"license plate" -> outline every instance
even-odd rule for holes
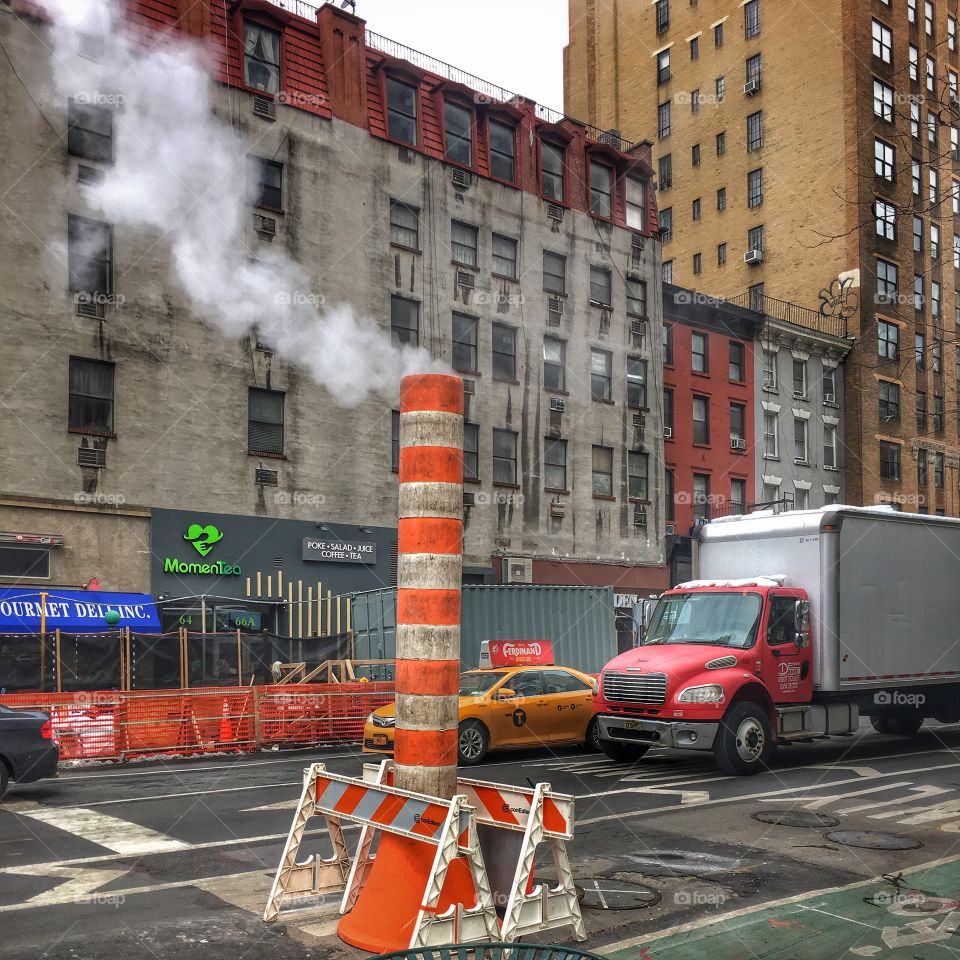
[[[640,720],[632,719],[626,719],[623,721],[625,729],[636,730],[642,730],[642,723]]]
[[[373,738],[374,745],[379,746],[386,746],[388,741],[386,734],[375,734]]]

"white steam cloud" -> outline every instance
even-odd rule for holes
[[[174,275],[190,302],[194,314],[213,324],[227,338],[239,338],[253,331],[280,356],[303,367],[343,406],[355,406],[372,391],[393,396],[403,374],[446,369],[425,350],[395,345],[386,331],[369,318],[358,317],[348,305],[318,307],[310,279],[298,263],[266,244],[251,261],[246,240],[246,222],[250,212],[245,192],[246,146],[213,112],[213,81],[205,65],[205,51],[180,39],[155,35],[139,45],[107,0],[43,0],[54,20],[55,79],[60,96],[120,104],[114,115],[115,160],[102,183],[89,189],[89,200],[109,222],[155,230],[159,245],[169,245]],[[92,42],[99,47],[95,60],[78,56],[78,50]]]

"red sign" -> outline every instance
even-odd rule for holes
[[[554,665],[554,656],[551,640],[492,640],[487,642],[489,653],[490,666],[496,667],[530,665]]]

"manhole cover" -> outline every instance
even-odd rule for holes
[[[752,818],[760,822],[782,826],[812,828],[825,828],[838,825],[839,821],[835,818],[810,811],[781,811],[765,810],[752,814]]]
[[[641,909],[650,907],[660,902],[662,896],[660,892],[637,882],[620,880],[607,877],[598,877],[583,882],[583,895],[581,901],[584,907],[602,910],[612,910],[616,911]]]
[[[900,835],[879,832],[853,831],[835,831],[825,834],[825,838],[833,842],[859,848],[889,850],[902,850],[918,848],[923,846],[922,841],[911,837]]]

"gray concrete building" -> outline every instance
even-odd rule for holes
[[[665,586],[660,262],[648,143],[633,146],[368,32],[363,21],[333,6],[269,11],[256,0],[224,6],[211,2],[129,3],[129,15],[141,30],[170,29],[221,44],[226,54],[212,67],[215,110],[247,157],[255,184],[241,242],[253,261],[283,253],[307,272],[308,289],[274,289],[275,298],[307,298],[329,311],[345,304],[398,341],[418,344],[466,377],[465,579],[474,582],[586,583],[644,595]],[[0,67],[5,134],[0,140],[0,192],[6,210],[0,252],[4,346],[0,358],[0,438],[5,464],[0,504],[0,585],[81,584],[96,575],[104,589],[156,591],[150,514],[157,508],[190,511],[201,529],[208,513],[260,519],[265,543],[277,519],[378,528],[396,527],[397,397],[373,392],[351,409],[340,405],[292,357],[279,354],[253,330],[230,337],[213,326],[173,279],[166,230],[102,220],[86,188],[109,174],[123,145],[124,108],[68,101],[51,81],[50,25],[14,2],[0,7],[0,36],[10,59]],[[243,576],[184,585],[184,593],[238,591],[253,570]],[[63,537],[48,544],[16,540],[23,533]],[[177,112],[170,103],[170,137],[177,138]]]

